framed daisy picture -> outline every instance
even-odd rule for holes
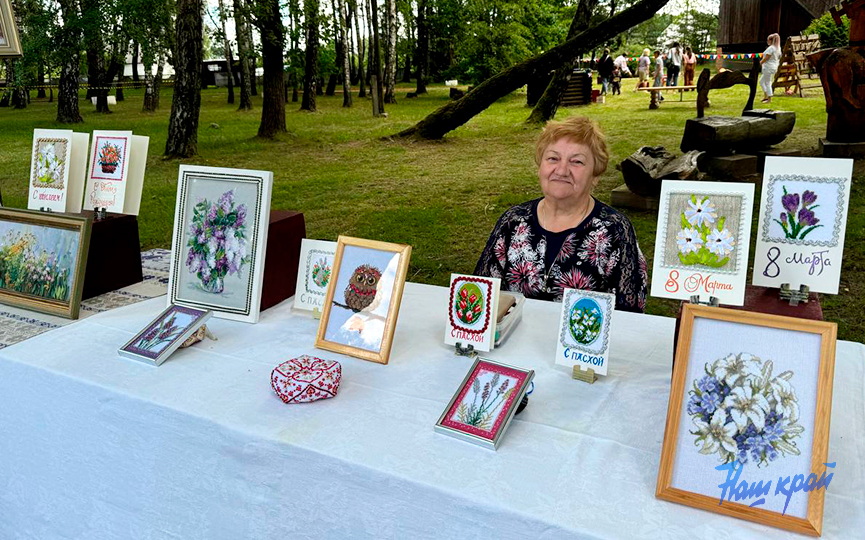
[[[690,304],[684,305],[677,348],[656,492],[658,498],[813,536],[821,534],[824,494],[835,465],[829,457],[828,447],[836,337],[836,324],[832,323]]]
[[[477,358],[448,404],[435,426],[436,431],[494,450],[498,448],[507,429],[534,376],[534,371],[496,362],[488,359]]]
[[[743,305],[747,272],[754,194],[754,184],[665,180],[662,184],[653,267],[651,292],[652,296],[686,300],[695,294],[706,300],[715,296],[722,304]]]

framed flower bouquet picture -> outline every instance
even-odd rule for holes
[[[827,459],[837,327],[832,323],[690,304],[684,304],[656,491],[657,498],[814,536],[821,534],[825,488],[829,484],[835,463]]]
[[[411,252],[411,246],[363,239],[340,236],[337,242],[330,285],[327,290],[315,344],[316,347],[384,364],[388,362]]]
[[[182,165],[179,172],[168,291],[168,303],[212,311],[216,317],[255,323],[259,318],[272,185],[272,172]]]
[[[78,317],[88,254],[91,222],[86,217],[4,208],[0,208],[0,302],[50,314],[73,319]]]
[[[746,183],[663,180],[661,189],[651,291],[652,296],[687,300],[693,295],[700,295],[704,301],[716,296],[721,304],[743,305],[747,274],[748,258],[754,197],[754,185]]]
[[[488,359],[476,358],[471,368],[435,425],[436,431],[491,449],[497,449],[534,375],[534,371],[499,363]]]
[[[837,295],[840,279],[853,168],[853,159],[785,157],[767,157],[765,167],[756,243],[753,281],[755,285],[777,287],[786,282],[794,289],[807,284],[811,291]]]
[[[121,356],[137,360],[154,365],[159,366],[211,317],[211,312],[180,306],[171,305],[166,309],[118,351]]]
[[[22,56],[23,52],[20,41],[15,17],[10,0],[0,0],[0,58],[10,58]]]

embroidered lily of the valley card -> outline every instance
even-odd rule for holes
[[[572,289],[565,289],[563,294],[562,309],[556,356],[556,364],[572,367],[578,365],[583,369],[593,369],[596,374],[606,375],[608,370],[610,325],[615,298],[614,294]]]
[[[651,292],[653,296],[687,300],[693,295],[700,295],[704,301],[714,295],[722,304],[743,305],[746,279],[754,195],[754,184],[665,180],[662,185],[653,268],[653,275]]]
[[[331,281],[334,256],[336,249],[336,242],[308,239],[303,239],[302,241],[298,274],[294,303],[294,308],[306,310],[322,309],[328,285]]]
[[[795,289],[802,284],[809,285],[810,291],[837,294],[840,277],[853,164],[851,159],[767,157],[765,167],[756,246],[753,279],[755,285],[778,287],[783,283],[788,283]]]
[[[463,346],[472,345],[476,351],[489,351],[494,348],[495,338],[497,305],[500,287],[500,279],[456,274],[452,274],[448,296],[448,316],[445,334],[445,343],[451,345],[459,343]]]

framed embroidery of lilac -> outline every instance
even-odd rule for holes
[[[445,333],[445,344],[452,345],[459,343],[463,346],[472,345],[476,351],[491,351],[495,346],[496,318],[501,279],[452,274],[448,295],[448,322]]]
[[[259,316],[269,218],[272,172],[180,165],[168,290],[168,303],[215,312],[213,316],[255,323]]]
[[[611,318],[616,297],[612,294],[570,289],[566,289],[563,296],[559,335],[556,357],[556,364],[563,365],[572,368],[577,365],[582,369],[592,369],[597,374],[606,375],[608,371],[609,339]]]
[[[435,426],[436,431],[491,449],[497,449],[534,375],[534,370],[527,370],[486,359],[477,358],[437,422]]]
[[[681,321],[656,496],[667,500],[806,534],[821,534],[824,490],[802,488],[806,477],[814,489],[818,477],[832,472],[827,466],[836,325],[831,323],[704,306],[685,304]],[[738,489],[740,483],[771,482],[790,492],[789,497],[774,490],[749,495]],[[788,487],[799,485],[798,491],[784,488],[783,479],[787,477]]]
[[[812,291],[837,294],[842,259],[851,182],[853,160],[818,158],[770,158],[766,160],[759,224],[759,233],[756,244],[753,284],[778,287],[783,283],[789,283],[793,289],[802,284],[808,285]]]
[[[210,318],[211,312],[180,306],[169,306],[140,332],[117,351],[122,356],[159,366],[197,330]]]
[[[717,297],[722,304],[743,305],[754,190],[753,184],[680,181],[666,180],[662,184],[651,295],[670,298],[687,299],[694,295],[701,295],[705,301],[711,296]]]
[[[22,56],[23,52],[20,41],[14,12],[10,0],[0,0],[0,58],[12,58]]]
[[[303,239],[301,249],[297,283],[294,302],[294,309],[311,310],[321,310],[328,286],[331,282],[336,242],[308,239]]]

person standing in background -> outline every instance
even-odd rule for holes
[[[654,80],[653,81],[653,87],[663,87],[664,67],[664,60],[659,49],[654,51],[655,65],[655,69],[653,73]],[[665,98],[661,95],[659,95],[659,100],[662,102]],[[652,91],[653,93],[656,91]]]
[[[619,69],[620,74],[622,77],[626,76],[630,77],[632,74],[629,68],[627,63],[627,59],[624,53],[620,53],[620,54],[614,61],[614,66]]]
[[[667,86],[678,86],[678,76],[681,70],[682,58],[682,52],[678,42],[674,42],[668,52],[668,58],[670,62],[667,74]]]
[[[682,61],[684,68],[684,86],[690,86],[694,85],[694,80],[696,61],[696,56],[693,52],[690,46],[686,46]]]
[[[608,91],[612,76],[612,73],[614,69],[614,64],[608,48],[605,48],[602,56],[596,63],[598,73],[601,79],[602,88],[601,95],[606,95]]]
[[[760,84],[765,96],[761,101],[764,103],[770,103],[773,96],[773,85],[775,74],[778,69],[781,57],[780,40],[779,34],[773,33],[767,37],[767,42],[768,48],[763,52],[761,60],[762,72]]]
[[[645,48],[642,53],[638,61],[638,66],[637,70],[638,78],[638,83],[635,89],[636,92],[638,88],[648,87],[649,83],[649,76],[651,65],[650,52],[649,48]]]

